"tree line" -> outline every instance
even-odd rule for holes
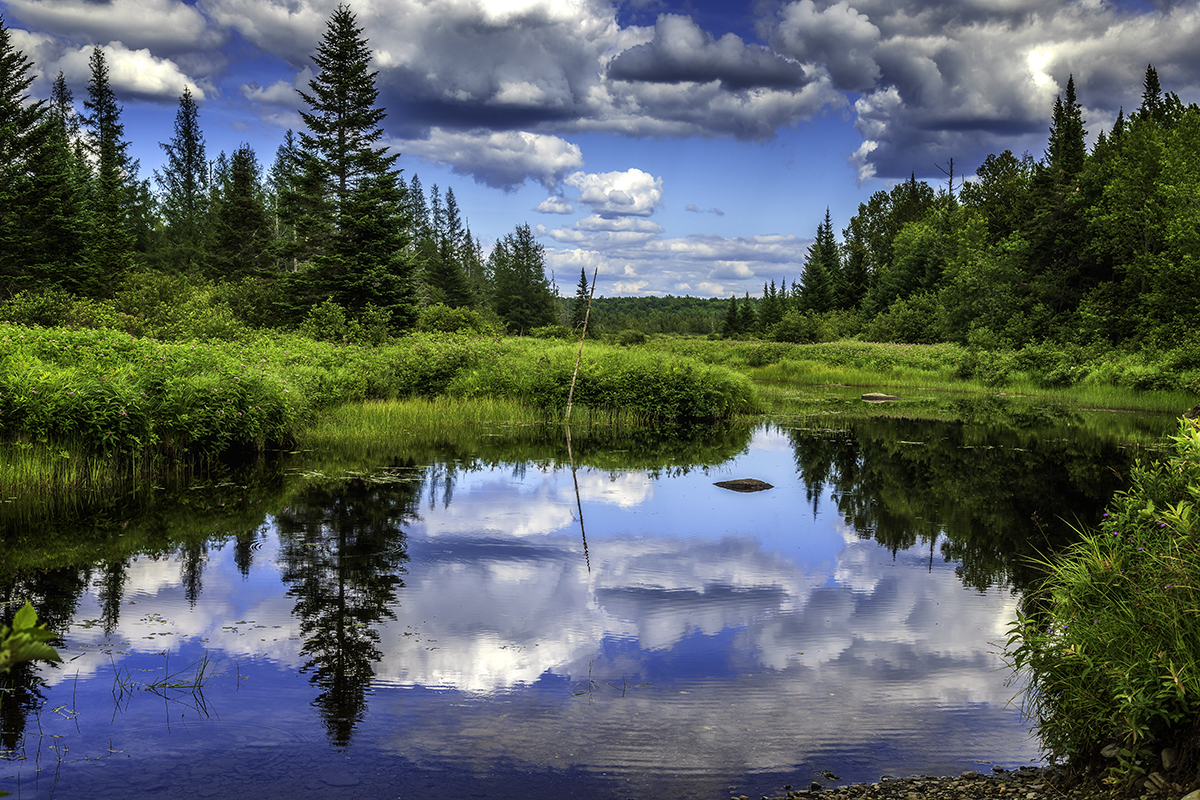
[[[318,71],[301,95],[303,130],[288,132],[267,169],[249,145],[209,158],[197,103],[188,87],[180,96],[171,140],[161,143],[165,163],[148,178],[139,177],[140,164],[131,156],[104,49],[95,46],[90,57],[90,77],[80,111],[61,71],[55,79],[49,101],[30,98],[35,65],[14,46],[0,16],[0,302],[24,293],[64,292],[79,298],[111,299],[129,280],[157,276],[236,287],[239,310],[253,326],[297,326],[316,308],[335,307],[351,319],[381,320],[393,333],[414,327],[423,307],[451,308],[518,333],[557,321],[554,291],[544,273],[544,252],[527,225],[518,225],[485,256],[450,188],[425,190],[416,174],[407,182],[394,164],[400,155],[379,144],[385,111],[380,107],[366,39],[347,6],[337,7],[312,58]]]
[[[1007,151],[987,157],[972,180],[956,183],[952,160],[944,171],[949,181],[937,188],[912,177],[862,203],[836,242],[828,212],[818,229],[799,280],[790,287],[765,286],[762,298],[732,299],[722,329],[729,336],[754,334],[787,342],[857,335],[870,340],[918,343],[950,341],[987,348],[1018,348],[1031,343],[1051,342],[1157,350],[1195,339],[1200,307],[1200,108],[1162,90],[1154,66],[1145,71],[1140,108],[1127,117],[1122,109],[1110,131],[1101,131],[1090,149],[1072,75],[1054,106],[1047,149],[1041,160]]]

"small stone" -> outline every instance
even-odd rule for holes
[[[1175,764],[1177,759],[1176,750],[1172,747],[1162,749],[1161,758],[1163,769],[1168,771],[1172,769]]]
[[[1147,776],[1147,783],[1156,789],[1161,791],[1168,787],[1168,782],[1164,775],[1158,772],[1154,772]]]
[[[974,779],[980,777],[980,773],[974,770],[968,770],[961,773],[960,777],[964,779]]]
[[[1119,744],[1113,743],[1108,745],[1101,750],[1101,756],[1108,759],[1115,758],[1119,754],[1121,749]]]

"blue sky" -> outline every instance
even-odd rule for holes
[[[401,152],[404,174],[454,192],[470,226],[486,247],[521,223],[530,223],[546,247],[547,263],[565,294],[572,294],[581,269],[599,269],[597,294],[723,296],[759,293],[766,281],[798,278],[808,246],[828,206],[839,232],[862,201],[912,174],[937,182],[951,158],[957,172],[971,174],[988,154],[1005,150],[1042,156],[1053,102],[1073,73],[1091,137],[1110,126],[1120,108],[1137,108],[1146,64],[1153,61],[1164,87],[1191,102],[1200,98],[1200,3],[1161,0],[762,0],[742,4],[705,0],[359,0],[349,3],[374,52],[388,144]],[[134,154],[147,178],[160,163],[184,84],[198,97],[210,157],[248,142],[268,167],[287,127],[300,128],[298,88],[311,78],[311,56],[337,0],[0,0],[11,38],[43,74],[32,90],[44,97],[60,69],[82,103],[91,47],[105,47]]]

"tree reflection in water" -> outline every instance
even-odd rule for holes
[[[1092,524],[1112,492],[1122,487],[1119,478],[1132,457],[1114,441],[1041,429],[1031,430],[898,419],[868,419],[848,422],[844,429],[790,431],[799,476],[815,512],[827,486],[843,519],[861,538],[870,538],[896,552],[927,541],[932,549],[941,535],[941,556],[960,564],[955,570],[964,584],[982,592],[999,584],[1022,590],[1038,577],[1029,557],[1054,552],[1073,538],[1072,525]]]
[[[422,488],[419,478],[401,482],[373,483],[362,479],[306,489],[278,518],[283,581],[289,585],[288,595],[297,599],[293,612],[300,620],[300,631],[305,640],[300,653],[308,659],[302,670],[321,691],[314,702],[322,717],[330,743],[339,748],[348,747],[366,708],[366,697],[376,661],[382,658],[376,624],[395,617],[393,607],[408,557],[403,522],[414,517]]]

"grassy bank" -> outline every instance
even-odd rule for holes
[[[1116,495],[1098,530],[1084,532],[1078,544],[1042,564],[1047,574],[1042,592],[1027,597],[1024,613],[1012,630],[1007,653],[1017,670],[1029,678],[1025,704],[1050,757],[1116,784],[1127,784],[1161,769],[1161,752],[1168,747],[1184,758],[1183,775],[1194,775],[1198,766],[1195,720],[1200,707],[1200,512],[1200,426],[1183,420],[1166,457],[1137,465],[1129,477],[1129,489]]]
[[[290,334],[262,334],[249,340],[164,342],[104,329],[73,330],[0,324],[0,494],[12,493],[17,486],[93,489],[132,473],[152,474],[167,467],[236,453],[254,453],[291,444],[324,414],[340,406],[413,397],[473,400],[475,412],[515,418],[560,419],[565,408],[575,359],[575,348],[544,341],[423,334],[407,336],[384,346],[337,345]],[[748,378],[730,369],[685,359],[592,344],[582,366],[575,395],[577,417],[614,416],[643,421],[723,419],[760,410]],[[436,417],[446,409],[429,408]]]

